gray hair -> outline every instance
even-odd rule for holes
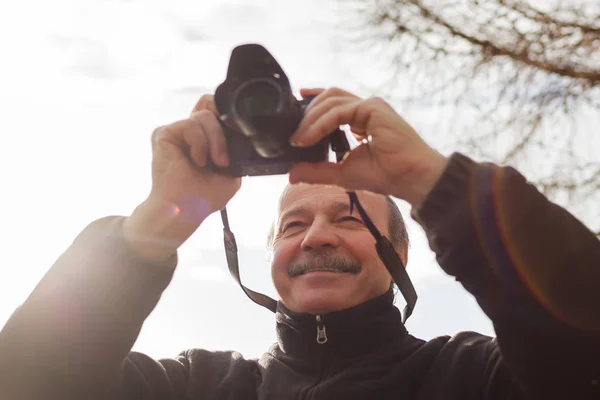
[[[403,252],[407,252],[410,244],[409,238],[405,223],[400,210],[391,196],[385,196],[388,207],[389,217],[388,225],[390,240],[395,247]]]

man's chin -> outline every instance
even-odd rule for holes
[[[347,308],[351,306],[349,303],[352,298],[353,288],[355,284],[356,275],[327,272],[314,272],[294,278],[299,280],[295,284],[295,302],[299,311],[314,314],[323,314]]]

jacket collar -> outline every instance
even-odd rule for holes
[[[321,322],[317,322],[317,316],[310,314],[292,312],[278,301],[276,316],[278,344],[281,350],[289,356],[296,358],[309,358],[322,355],[326,351],[340,357],[358,357],[382,347],[390,346],[406,336],[407,332],[402,322],[401,313],[393,304],[394,295],[392,289],[384,294],[359,305],[343,310],[319,316]],[[317,340],[319,329],[321,333],[321,342],[324,334],[327,339],[325,343],[319,344]]]

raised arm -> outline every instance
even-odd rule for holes
[[[114,217],[95,221],[81,233],[71,246],[56,262],[27,299],[10,318],[0,334],[0,399],[56,399],[87,398],[91,395],[114,389],[115,382],[124,371],[121,366],[137,337],[143,322],[156,305],[163,290],[169,282],[176,264],[176,256],[155,264],[143,261],[126,246],[121,233],[122,218]]]
[[[432,249],[436,252],[439,263],[447,273],[456,277],[475,298],[494,324],[499,346],[488,346],[487,387],[510,384],[505,374],[497,373],[505,363],[516,382],[529,393],[554,398],[593,399],[600,398],[600,242],[591,231],[565,210],[546,199],[513,168],[477,163],[460,154],[454,154],[438,182],[419,208],[413,210],[413,214],[426,230]]]
[[[156,130],[153,136],[152,189],[150,196],[128,217],[108,217],[90,224],[56,262],[27,299],[14,313],[0,333],[0,399],[64,399],[171,398],[185,390],[187,368],[185,358],[156,362],[141,354],[130,352],[144,321],[156,305],[163,291],[171,280],[177,261],[176,250],[198,227],[209,214],[224,207],[240,186],[240,180],[217,175],[205,168],[209,157],[220,167],[228,164],[224,139],[215,114],[211,96],[205,96],[199,102],[190,118]]]
[[[458,153],[448,159],[435,151],[381,98],[362,99],[341,89],[303,89],[302,95],[318,95],[308,107],[304,119],[290,142],[297,146],[311,146],[340,126],[347,124],[360,142],[341,163],[297,164],[290,172],[290,181],[338,185],[349,189],[368,190],[402,199],[412,204],[416,218],[424,227],[441,266],[460,281],[476,298],[496,327],[499,345],[494,340],[484,344],[481,353],[489,363],[484,373],[490,394],[492,385],[509,385],[551,398],[585,399],[600,398],[600,244],[597,238],[582,224],[563,209],[551,203],[513,169],[486,164],[477,164]]]

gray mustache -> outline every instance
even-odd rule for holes
[[[361,270],[361,265],[357,261],[345,258],[340,256],[328,254],[319,254],[310,258],[310,259],[297,262],[291,264],[288,270],[289,276],[294,277],[310,272],[321,271],[358,274]]]

